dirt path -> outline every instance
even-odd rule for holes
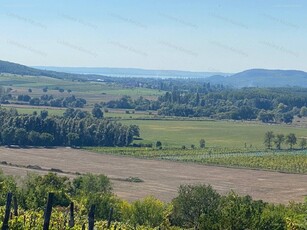
[[[98,154],[86,151],[77,150],[68,148],[48,149],[16,149],[0,148],[0,160],[19,165],[37,165],[43,168],[55,168],[60,169],[66,172],[78,172],[83,173],[88,172],[104,174],[112,178],[117,178],[138,177],[145,181],[141,183],[134,183],[116,180],[112,180],[115,193],[120,197],[129,200],[134,200],[149,195],[153,195],[158,198],[165,201],[169,201],[177,195],[177,188],[182,184],[204,183],[211,184],[218,192],[225,193],[232,189],[241,194],[250,194],[253,198],[278,203],[287,203],[291,200],[299,201],[303,201],[303,197],[307,195],[307,175],[289,174],[274,172],[206,166],[187,163],[180,163],[165,161],[140,159]],[[3,171],[8,174],[24,176],[29,171],[44,173],[47,172],[9,166],[0,165]],[[66,175],[72,177],[71,173]]]

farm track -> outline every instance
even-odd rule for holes
[[[138,159],[137,158],[98,154],[92,152],[67,148],[45,149],[24,149],[0,148],[0,162],[5,161],[12,164],[25,166],[30,165],[37,165],[45,169],[55,168],[67,172],[72,172],[85,173],[89,172],[96,173],[101,173],[116,179],[112,180],[115,193],[120,197],[130,201],[141,198],[147,195],[152,195],[164,201],[169,201],[176,196],[178,187],[182,184],[188,184],[203,183],[210,184],[219,192],[224,194],[232,189],[242,195],[249,194],[255,199],[261,199],[276,203],[287,203],[292,200],[297,201],[302,201],[307,194],[307,175],[293,174],[243,169],[239,169],[199,165],[198,164],[174,162],[158,160]],[[47,173],[47,171],[36,170],[23,167],[19,167],[0,164],[0,168],[6,173],[12,175],[25,176],[28,172]],[[145,181],[141,183],[133,183],[119,180],[115,178],[124,179],[129,177],[137,177]],[[73,178],[72,174],[59,173],[59,175],[66,175]]]

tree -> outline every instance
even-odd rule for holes
[[[92,110],[92,113],[93,117],[98,118],[98,119],[103,118],[103,113],[101,109],[99,107],[95,106]]]
[[[135,201],[130,205],[128,204],[126,208],[124,210],[124,219],[128,222],[129,222],[135,226],[137,225],[144,226],[149,226],[153,228],[158,227],[162,224],[164,217],[163,215],[165,211],[166,207],[163,202],[151,196],[147,197],[143,198],[145,199]]]
[[[11,128],[5,128],[1,133],[2,140],[3,144],[8,145],[9,145],[13,144],[15,135],[15,129],[10,127]]]
[[[274,140],[275,135],[274,135],[273,131],[269,131],[265,133],[264,142],[265,146],[269,149],[271,149],[273,140]]]
[[[48,90],[47,86],[46,88],[45,86],[43,89],[43,92],[47,92]]]
[[[104,175],[100,174],[101,175],[94,175],[90,173],[86,174],[78,177],[74,179],[72,183],[73,187],[73,191],[72,191],[74,195],[87,195],[91,193],[93,194],[96,193],[110,193],[112,189],[110,179]]]
[[[307,115],[307,107],[306,106],[302,106],[304,107],[301,107],[300,114],[302,117],[306,117]]]
[[[31,131],[28,136],[28,139],[32,145],[36,146],[40,145],[40,141],[41,141],[40,137],[40,133],[35,131]]]
[[[156,148],[157,148],[161,149],[162,147],[162,142],[161,141],[157,141],[156,144]]]
[[[299,147],[300,145],[301,149],[305,149],[306,145],[307,145],[307,141],[306,138],[302,138],[299,143]]]
[[[210,185],[180,185],[178,193],[180,194],[173,201],[173,209],[172,221],[177,225],[182,226],[187,228],[191,228],[200,229],[200,224],[202,225],[202,229],[218,229],[219,216],[220,216],[219,209],[221,197]]]
[[[48,114],[48,111],[46,110],[42,110],[40,113],[41,118],[43,119],[47,118]]]
[[[28,135],[25,129],[21,128],[17,128],[19,129],[16,129],[15,134],[15,140],[18,145],[23,146],[27,143]]]
[[[69,133],[67,134],[68,144],[71,146],[77,146],[79,142],[79,138],[80,138],[78,134],[76,133]]]
[[[52,145],[54,140],[54,136],[48,133],[42,133],[40,136],[41,141],[41,145],[47,146],[51,146]]]
[[[29,87],[28,92],[31,93],[32,91],[31,87],[30,89]]]
[[[289,146],[291,150],[293,148],[293,144],[294,146],[297,142],[297,139],[295,135],[296,134],[291,133],[287,135],[286,138],[286,142]]]
[[[199,141],[200,147],[201,148],[205,148],[206,143],[204,139],[202,139]]]
[[[277,134],[274,140],[275,145],[278,150],[282,149],[281,148],[281,144],[285,141],[285,138],[283,134]]]

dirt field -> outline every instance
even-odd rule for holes
[[[184,184],[204,183],[210,184],[218,191],[224,194],[232,189],[241,194],[249,194],[255,199],[261,199],[276,203],[287,203],[291,200],[299,201],[303,201],[303,197],[307,195],[307,175],[289,174],[273,172],[205,166],[187,163],[180,163],[164,161],[139,159],[98,154],[84,151],[67,148],[49,149],[16,149],[0,148],[0,162],[4,161],[18,165],[37,165],[46,169],[55,168],[60,169],[66,172],[78,172],[83,173],[87,172],[100,173],[104,174],[112,178],[115,193],[120,197],[131,201],[149,195],[153,195],[158,198],[165,201],[169,201],[177,195],[177,189],[179,185]],[[0,164],[4,173],[15,175],[24,176],[28,172],[32,171],[40,173],[47,173],[43,171],[4,165]],[[124,179],[128,177],[138,177],[145,181],[141,183],[135,183],[116,180],[118,179]],[[67,176],[71,177],[74,175],[68,174]]]

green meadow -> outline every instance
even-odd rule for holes
[[[242,148],[251,148],[264,149],[263,141],[265,132],[272,131],[276,134],[279,133],[285,134],[294,133],[298,138],[307,137],[307,129],[284,125],[269,125],[257,123],[245,122],[221,121],[217,121],[205,120],[201,121],[191,120],[138,120],[124,120],[120,122],[128,124],[135,124],[139,126],[142,139],[141,142],[148,143],[154,143],[159,140],[162,142],[163,147],[170,148],[174,147],[179,148],[184,145],[188,148],[192,145],[199,146],[199,139],[205,139],[207,147],[213,147]],[[288,148],[284,144],[283,148]]]

